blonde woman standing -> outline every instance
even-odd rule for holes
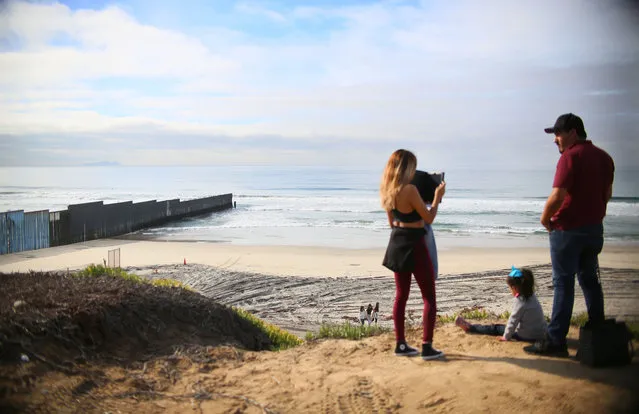
[[[415,155],[410,151],[399,149],[391,155],[384,171],[380,187],[381,204],[387,213],[389,225],[392,229],[383,264],[395,273],[396,295],[393,310],[393,317],[397,344],[394,354],[398,356],[414,356],[419,354],[418,350],[409,346],[405,339],[405,310],[411,283],[411,275],[414,275],[421,292],[424,303],[423,316],[423,336],[421,357],[425,360],[437,359],[443,356],[443,352],[433,348],[432,344],[436,313],[436,303],[434,271],[424,240],[425,231],[424,227],[425,223],[431,224],[435,219],[438,207],[445,192],[445,182],[441,183],[435,191],[435,196],[430,209],[427,208],[416,187],[410,183],[416,171],[417,163]]]

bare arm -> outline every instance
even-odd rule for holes
[[[552,191],[546,202],[541,218],[541,223],[548,231],[552,231],[551,224],[551,219],[555,213],[559,210],[565,198],[567,191],[565,188],[559,188],[555,187]]]
[[[608,189],[606,196],[606,203],[609,202],[612,197],[613,192],[613,188],[612,183]]]
[[[439,203],[440,203],[445,191],[445,183],[441,183],[436,189],[434,199],[430,209],[427,209],[425,204],[420,195],[416,187],[412,186],[410,190],[409,197],[410,202],[412,207],[416,210],[423,220],[428,224],[432,224],[437,214],[438,208]]]
[[[394,219],[393,215],[391,211],[385,211],[387,212],[387,216],[389,224],[390,227],[393,228],[393,223]]]

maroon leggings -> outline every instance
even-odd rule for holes
[[[423,343],[432,342],[436,315],[436,300],[434,274],[432,263],[425,245],[423,236],[415,247],[414,254],[414,259],[415,265],[412,273],[420,289],[424,303],[423,316]],[[411,272],[402,272],[400,273],[395,273],[396,294],[393,311],[393,316],[397,343],[405,341],[405,309],[409,294],[411,283]]]

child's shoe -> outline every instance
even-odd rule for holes
[[[459,327],[466,332],[469,332],[470,330],[471,325],[460,315],[456,317],[455,324],[455,325]]]

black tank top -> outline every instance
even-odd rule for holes
[[[394,216],[397,221],[407,223],[411,223],[420,221],[422,219],[418,212],[415,210],[409,213],[404,213],[396,209],[392,209],[393,216]]]

